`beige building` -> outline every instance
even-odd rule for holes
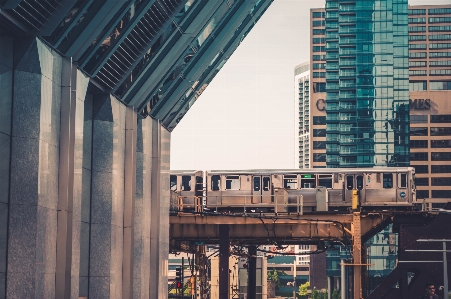
[[[451,64],[451,5],[423,5],[423,6],[409,6],[409,70],[410,92],[410,157],[411,165],[415,167],[416,171],[417,198],[451,198]]]
[[[451,41],[451,5],[423,5],[421,6],[409,6],[409,70],[410,92],[410,157],[411,165],[416,167],[417,198],[451,198]],[[327,75],[325,67],[325,62],[328,58],[326,53],[325,12],[324,8],[311,9],[310,48],[310,112],[311,168],[326,167],[326,142],[325,79]]]

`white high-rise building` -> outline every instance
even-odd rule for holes
[[[310,79],[309,70],[311,65],[307,62],[295,66],[295,75],[294,80],[295,94],[294,98],[295,110],[294,108],[295,113],[294,117],[295,121],[295,168],[310,168],[310,140],[309,136],[310,126],[310,99],[309,83]]]

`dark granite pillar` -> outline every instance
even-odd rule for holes
[[[11,150],[10,155],[9,208],[6,298],[55,298],[57,215],[58,193],[61,77],[61,57],[36,38],[27,38],[21,37],[14,40],[14,68],[11,110]]]
[[[13,101],[13,37],[0,36],[1,40],[0,47],[0,129],[0,216],[0,298],[3,299],[6,295],[7,250],[8,228],[8,213],[10,172],[11,144],[11,140],[12,136],[11,131],[12,105]]]

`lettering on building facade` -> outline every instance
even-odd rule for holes
[[[325,111],[326,109],[326,103],[324,99],[318,99],[316,103],[316,106],[319,111]]]
[[[413,110],[429,110],[431,107],[431,100],[429,99],[410,99],[410,109]]]

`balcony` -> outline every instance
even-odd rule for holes
[[[326,66],[326,70],[339,70],[339,68],[338,64],[327,63]]]
[[[326,80],[337,80],[339,79],[339,75],[335,73],[326,73]]]
[[[356,17],[352,16],[344,16],[340,15],[339,20],[340,23],[355,23],[357,19]]]
[[[337,19],[338,17],[338,12],[334,11],[329,11],[327,12],[326,13],[326,19]]]
[[[338,60],[339,57],[338,53],[330,52],[329,51],[326,55],[326,60]]]
[[[339,35],[335,32],[330,32],[326,33],[326,39],[334,39],[334,40],[339,38]]]
[[[340,13],[344,13],[355,12],[356,10],[356,9],[355,5],[342,5],[339,7],[339,11]]]
[[[339,27],[338,23],[326,23],[326,29],[330,29],[335,30],[333,29],[338,29]]]
[[[340,82],[339,87],[342,88],[354,88],[356,87],[356,83],[346,83]]]
[[[340,106],[339,104],[339,109],[342,110],[354,110],[356,109],[356,105],[347,105],[341,104]]]
[[[357,31],[357,29],[353,27],[352,28],[346,27],[340,27],[339,32],[339,34],[355,34]]]
[[[337,2],[326,2],[326,4],[325,8],[328,9],[338,9],[339,7],[339,3]]]
[[[328,91],[335,90],[339,90],[339,84],[335,83],[328,83],[326,86],[326,90]]]
[[[355,49],[351,49],[341,48],[339,52],[340,56],[354,56],[356,54],[356,50]]]
[[[339,76],[340,77],[354,77],[356,76],[356,72],[348,72],[340,71]]]
[[[356,39],[341,39],[340,41],[340,45],[345,45],[356,44]]]
[[[340,67],[353,66],[357,65],[356,64],[356,61],[342,61],[342,59],[339,63]]]

